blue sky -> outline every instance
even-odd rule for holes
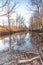
[[[30,6],[30,0],[11,0],[12,1],[11,3],[10,6],[13,6],[14,2],[17,2],[18,3],[17,6],[15,10],[17,14],[21,15],[22,16],[25,17],[26,20],[26,23],[28,25],[27,22],[30,18],[31,17],[31,11],[28,11],[28,8],[27,5],[29,5]],[[4,17],[2,18],[1,16],[0,19],[2,19],[0,20],[0,23],[2,23],[2,21],[3,21]],[[1,2],[2,2],[2,0],[0,0],[0,6],[1,6]],[[6,0],[3,0],[3,5]],[[0,14],[1,14],[1,11]],[[29,4],[28,4],[29,3]],[[14,15],[14,14],[13,15]],[[1,20],[2,20],[2,21]],[[6,20],[5,21],[6,21]]]

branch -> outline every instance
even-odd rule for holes
[[[9,12],[6,13],[1,15],[0,16],[5,16],[11,13],[16,5],[16,3],[15,3]]]
[[[21,64],[31,62],[35,60],[40,59],[40,57],[38,56],[35,57],[30,59],[22,60],[18,60],[18,62],[11,61],[11,62],[3,64],[6,65],[17,64]]]
[[[30,59],[22,60],[20,60],[19,59],[18,64],[25,63],[31,62],[35,60],[41,58],[38,56]]]
[[[9,0],[5,0],[7,1],[0,7],[1,8],[5,7],[8,1]]]
[[[34,11],[31,7],[27,6],[30,11],[35,12],[36,11],[37,13],[37,10],[35,8]]]

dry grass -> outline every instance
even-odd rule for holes
[[[27,29],[23,27],[19,27],[13,26],[15,27],[10,27],[10,28],[6,26],[0,26],[0,32],[6,32],[10,30],[13,31],[25,30]]]

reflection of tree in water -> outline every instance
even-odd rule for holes
[[[17,57],[18,50],[16,54],[14,51],[13,46],[17,41],[17,46],[21,46],[25,43],[25,34],[23,35],[17,35],[16,37],[14,36],[10,36],[9,39],[9,49],[11,60],[14,59],[13,56],[15,53]],[[15,46],[14,45],[14,47],[15,47]],[[19,48],[20,47],[18,47],[18,48]],[[15,48],[15,50],[16,50],[16,49]]]
[[[20,46],[24,45],[25,41],[26,34],[25,36],[25,34],[23,35],[19,35],[17,38],[17,45]]]
[[[5,39],[7,38],[3,39],[2,43],[5,45],[7,43],[9,43],[9,39]]]
[[[26,34],[24,33],[25,34],[22,33],[15,36],[16,35],[10,35],[9,38],[7,38],[3,39],[4,46],[5,44],[9,44],[8,45],[11,52],[11,48],[12,49],[17,45],[19,47],[23,46],[25,42],[25,40]],[[14,44],[17,43],[16,45]],[[16,50],[16,49],[15,48],[15,50]]]
[[[15,50],[26,50],[24,51],[29,50],[31,49],[32,51],[33,47],[33,46],[30,41],[30,37],[29,33],[25,33],[23,34],[24,33],[20,34],[19,36],[19,34],[16,36],[12,36],[12,38],[14,42],[13,44],[12,42],[12,48]]]
[[[31,36],[31,41],[36,45],[38,49],[43,50],[43,39],[42,41],[43,37],[43,34],[39,33],[32,33]]]
[[[31,42],[35,45],[40,56],[43,57],[43,33],[31,33]],[[39,59],[41,60],[41,58]],[[43,61],[41,61],[41,62],[42,62]]]

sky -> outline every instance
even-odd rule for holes
[[[28,20],[30,20],[30,18],[32,14],[31,11],[29,11],[27,5],[29,5],[30,6],[30,1],[29,0],[12,0],[11,4],[10,5],[12,8],[13,4],[14,4],[13,1],[15,2],[17,2],[17,5],[15,10],[16,14],[22,15],[21,16],[25,17],[26,21],[25,22],[27,26],[29,25],[27,22]],[[2,16],[0,16],[0,25],[2,25],[3,21],[5,21],[5,24],[6,24],[7,17],[5,16],[2,17]],[[6,12],[6,10],[4,10],[4,8],[2,9],[0,8],[0,14],[5,13]],[[2,3],[2,0],[0,0],[0,7],[3,5],[1,3]],[[13,19],[16,16],[15,13],[12,16]],[[3,0],[3,4],[4,4],[4,2],[6,2],[6,0]],[[1,12],[1,10],[3,11]],[[30,21],[29,22],[30,23]],[[29,4],[28,4],[29,3]],[[6,7],[5,7],[6,8]],[[3,10],[4,10],[4,11]],[[7,24],[8,24],[8,23]]]

